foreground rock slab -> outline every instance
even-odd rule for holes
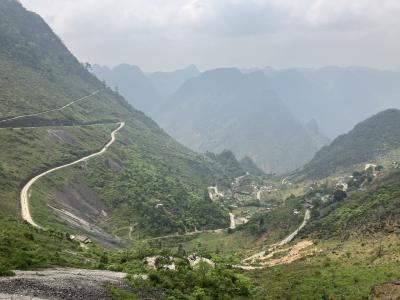
[[[55,268],[38,271],[15,271],[16,275],[13,277],[0,278],[0,300],[19,299],[46,300],[44,299],[65,300],[90,300],[111,299],[106,290],[105,284],[110,283],[114,284],[118,286],[123,286],[123,280],[126,275],[125,273],[107,271],[61,268]]]

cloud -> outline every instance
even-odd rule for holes
[[[247,35],[273,33],[282,29],[303,30],[307,28],[321,29],[332,28],[339,30],[344,30],[378,26],[383,23],[399,23],[400,1],[393,0],[285,0],[140,0],[43,0],[21,0],[27,7],[40,12],[59,30],[76,34],[82,31],[82,26],[92,32],[98,32],[99,28],[103,32],[126,34],[161,34],[175,32],[189,32],[205,31],[209,34],[224,35]]]
[[[322,62],[316,59],[323,56],[326,64],[342,62],[346,64],[354,60],[354,64],[380,60],[382,65],[399,64],[398,60],[393,60],[395,50],[399,50],[400,46],[396,38],[400,35],[400,1],[394,0],[200,0],[20,0],[26,7],[42,15],[62,38],[81,59],[112,64],[124,61],[137,63],[149,68],[156,68],[156,63],[165,68],[192,63],[201,63],[207,66],[214,65],[216,56],[222,63],[234,65],[247,59],[248,64],[265,63],[284,65],[286,61],[301,61],[316,65]],[[328,51],[325,56],[308,54],[306,49],[314,51]],[[346,49],[348,53],[363,52],[358,58],[353,54],[346,56]],[[327,44],[341,49],[327,49]],[[387,57],[376,58],[377,53]]]

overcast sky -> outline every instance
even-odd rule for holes
[[[25,7],[40,14],[81,61],[112,66],[123,62],[137,65],[147,71],[176,69],[193,63],[203,70],[222,66],[255,67],[271,66],[279,68],[304,66],[315,67],[330,65],[352,66],[357,65],[395,69],[400,68],[400,0],[21,0]]]

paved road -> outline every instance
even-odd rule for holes
[[[61,107],[53,109],[40,112],[31,114],[27,114],[14,117],[6,119],[0,121],[0,123],[2,123],[19,119],[27,117],[30,117],[43,115],[48,113],[62,110],[78,102],[82,101],[99,93],[100,91],[101,90],[96,90],[98,91],[95,91],[89,95],[83,97],[79,99],[73,101]]]
[[[29,205],[30,189],[33,184],[39,179],[44,176],[55,171],[86,161],[94,157],[101,155],[106,152],[111,145],[115,142],[116,138],[116,134],[125,126],[125,122],[120,122],[118,127],[111,133],[111,138],[109,142],[99,151],[90,155],[84,157],[75,161],[46,171],[38,175],[33,178],[25,185],[21,191],[20,195],[21,209],[22,218],[32,225],[39,228],[41,227],[38,224],[34,222],[30,212]]]

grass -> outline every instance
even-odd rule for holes
[[[399,253],[400,241],[397,236],[391,236],[381,245],[377,244],[375,239],[353,240],[345,243],[333,240],[320,242],[316,246],[323,252],[313,257],[305,258],[287,265],[283,265],[256,271],[250,273],[251,277],[260,289],[259,299],[368,299],[374,286],[399,279],[400,275]],[[383,245],[383,254],[379,258],[375,255]]]
[[[110,295],[112,299],[119,300],[139,300],[142,298],[140,298],[135,294],[134,293],[115,286],[111,284],[107,284],[106,286],[108,294]]]
[[[0,273],[3,275],[12,275],[9,270],[28,270],[53,266],[67,266],[87,268],[94,268],[98,266],[99,257],[93,252],[82,249],[77,242],[72,242],[65,233],[52,230],[44,231],[36,229],[21,221],[11,218],[0,217],[0,241]]]
[[[196,252],[201,252],[218,253],[222,255],[236,255],[241,253],[247,249],[251,249],[255,245],[257,241],[254,237],[247,235],[242,232],[237,232],[230,234],[225,231],[220,233],[207,233],[201,234],[196,238],[189,241],[183,244],[183,248],[189,253]]]

